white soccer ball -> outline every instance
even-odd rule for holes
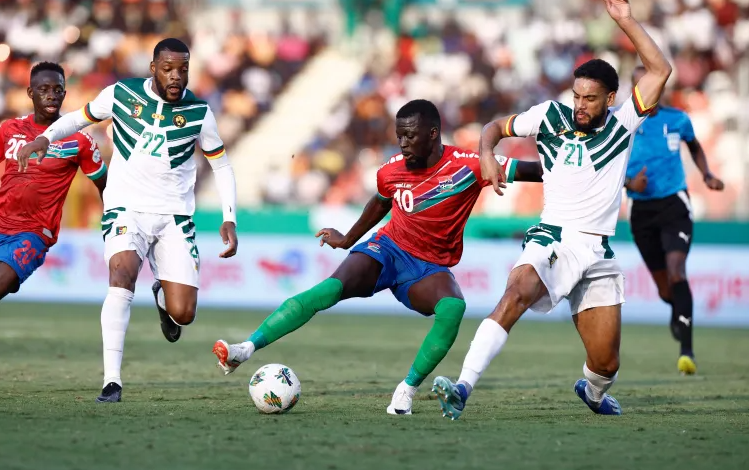
[[[258,369],[252,377],[249,383],[249,393],[254,403],[260,412],[268,414],[287,412],[293,408],[300,398],[301,388],[300,382],[293,370],[283,364],[267,364]]]

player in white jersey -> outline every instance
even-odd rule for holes
[[[156,45],[150,67],[152,77],[122,80],[106,88],[79,112],[66,114],[34,141],[18,151],[19,168],[26,169],[31,154],[36,153],[40,165],[50,143],[70,135],[91,124],[112,118],[114,152],[110,164],[109,180],[104,193],[104,212],[102,223],[106,262],[109,268],[109,289],[101,313],[104,365],[104,386],[97,402],[119,402],[123,385],[120,376],[124,342],[136,280],[143,261],[147,258],[156,280],[153,289],[164,335],[170,343],[179,340],[182,326],[192,323],[196,314],[200,263],[192,218],[195,208],[196,160],[192,157],[198,145],[212,166],[222,203],[224,220],[219,232],[228,249],[219,256],[226,258],[233,256],[237,249],[236,224],[236,185],[234,175],[217,130],[216,120],[207,103],[197,98],[187,88],[190,50],[178,39],[168,38]]]
[[[583,379],[577,381],[573,389],[592,411],[601,414],[621,415],[619,403],[606,392],[616,380],[619,364],[621,305],[624,301],[623,277],[607,239],[614,234],[627,164],[635,131],[658,100],[672,69],[661,51],[638,22],[631,17],[629,2],[625,0],[604,0],[609,14],[633,43],[647,72],[635,86],[631,95],[619,106],[613,107],[619,84],[617,73],[612,66],[601,60],[592,60],[576,69],[573,88],[574,110],[560,103],[548,101],[520,114],[489,123],[483,129],[480,145],[482,176],[499,191],[503,176],[492,151],[502,137],[535,136],[543,173],[544,205],[540,224],[528,230],[523,245],[523,253],[509,276],[505,293],[491,315],[481,323],[468,352],[457,385],[444,377],[436,377],[434,385],[444,415],[456,420],[462,412],[467,399],[481,375],[505,344],[510,330],[528,308],[546,313],[565,297],[569,300],[574,321],[587,353]]]

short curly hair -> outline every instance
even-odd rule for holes
[[[574,78],[586,78],[597,81],[604,85],[608,90],[610,92],[616,92],[619,88],[619,77],[614,67],[604,60],[598,59],[594,59],[581,64],[574,72]]]
[[[41,72],[48,71],[59,73],[62,77],[64,82],[65,78],[65,72],[62,66],[57,63],[51,62],[40,62],[33,66],[30,72],[30,79],[32,79]]]
[[[439,112],[436,106],[430,101],[423,99],[417,99],[409,102],[402,106],[398,111],[396,115],[396,119],[411,118],[409,117],[417,116],[426,121],[429,125],[438,129],[441,129],[441,120]]]

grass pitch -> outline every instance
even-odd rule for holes
[[[572,392],[573,382],[580,377],[585,352],[571,323],[520,322],[507,346],[482,379],[463,417],[454,423],[441,417],[437,401],[428,392],[431,381],[424,383],[415,403],[413,417],[384,414],[394,387],[404,376],[432,321],[417,317],[320,315],[301,330],[262,351],[230,376],[221,376],[210,350],[215,339],[242,340],[261,322],[263,314],[201,309],[197,323],[186,330],[178,344],[168,344],[161,335],[156,310],[134,308],[125,350],[123,403],[112,405],[95,404],[102,376],[99,307],[1,303],[0,308],[0,467],[4,469],[204,469],[208,468],[307,469],[505,468],[510,469],[746,469],[749,461],[749,330],[696,329],[699,376],[682,378],[676,374],[676,346],[665,327],[624,326],[620,379],[612,391],[623,407],[623,417],[603,417],[592,414]],[[258,366],[275,361],[291,366],[302,382],[302,400],[291,413],[281,416],[259,415],[248,396],[247,381]],[[456,345],[436,372],[456,377],[478,322],[470,319],[464,322]]]

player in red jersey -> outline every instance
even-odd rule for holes
[[[31,165],[25,173],[19,172],[16,156],[19,148],[32,141],[60,117],[60,109],[65,96],[65,76],[63,68],[54,63],[42,62],[33,67],[30,74],[30,85],[27,92],[33,104],[34,114],[19,118],[7,120],[0,125],[0,162],[6,160],[5,171],[0,179],[0,299],[19,290],[20,286],[44,261],[48,249],[56,243],[65,199],[74,177],[79,167],[94,182],[101,194],[106,184],[106,166],[102,160],[97,145],[90,136],[79,132],[67,138],[54,142],[47,153],[49,160],[39,165]]]
[[[388,287],[405,307],[427,316],[435,315],[433,327],[427,335],[405,380],[397,387],[387,412],[391,414],[410,414],[412,401],[418,387],[446,355],[455,340],[466,306],[462,293],[449,268],[459,263],[463,248],[463,229],[485,183],[482,179],[478,153],[442,144],[440,116],[434,104],[425,100],[415,100],[404,105],[396,114],[396,134],[402,153],[393,157],[378,170],[377,177],[378,193],[367,204],[362,215],[345,236],[331,227],[319,231],[316,236],[333,248],[349,249],[392,210],[392,219],[369,240],[356,246],[331,277],[312,288],[287,300],[262,323],[246,342],[231,345],[222,340],[216,342],[213,349],[225,374],[231,373],[257,350],[292,332],[309,321],[315,313],[329,308],[344,299],[370,296]],[[541,181],[537,164],[501,158],[508,180]]]

